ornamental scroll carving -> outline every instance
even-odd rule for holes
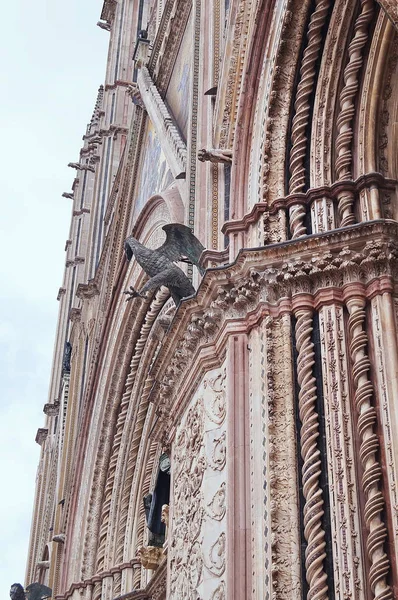
[[[268,451],[268,467],[269,471],[266,495],[264,502],[264,526],[270,533],[265,540],[266,574],[265,597],[283,600],[299,600],[301,596],[301,579],[298,503],[295,477],[296,469],[296,451],[294,401],[292,393],[293,385],[293,370],[291,350],[291,330],[290,317],[285,315],[279,318],[267,317],[261,325],[261,336],[264,342],[261,347],[261,363],[264,369],[265,419],[265,438]]]
[[[225,480],[226,448],[225,368],[209,372],[200,385],[177,431],[173,451],[174,484],[173,495],[173,511],[170,542],[170,600],[184,600],[191,598],[202,600],[209,598],[225,598],[225,583],[220,580],[225,570],[225,554],[226,534],[225,530],[226,510],[226,484]]]

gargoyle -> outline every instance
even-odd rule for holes
[[[195,290],[185,273],[174,263],[179,261],[195,264],[202,275],[204,271],[199,265],[199,259],[204,247],[193,234],[190,228],[184,225],[175,223],[166,225],[162,228],[166,233],[166,240],[163,245],[154,250],[147,248],[131,236],[126,239],[125,246],[126,257],[129,262],[134,255],[139,264],[150,277],[149,281],[137,292],[132,286],[123,293],[128,295],[127,301],[138,296],[144,297],[147,291],[156,289],[163,285],[169,289],[174,302],[177,306],[181,299],[194,294]]]

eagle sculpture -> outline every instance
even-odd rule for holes
[[[165,225],[162,229],[166,232],[166,240],[163,245],[155,249],[150,249],[144,246],[133,237],[128,237],[125,242],[125,248],[126,256],[129,261],[134,256],[139,264],[150,278],[139,292],[132,287],[124,292],[128,296],[127,301],[139,296],[144,297],[147,291],[156,289],[163,285],[167,287],[176,305],[178,305],[182,298],[193,295],[195,291],[190,281],[183,271],[174,263],[179,261],[195,264],[202,275],[204,271],[199,264],[199,259],[204,247],[187,226],[174,223]]]
[[[25,591],[21,584],[17,583],[12,584],[10,591],[10,596],[11,600],[42,600],[51,598],[52,594],[52,589],[42,584],[35,582],[27,586]]]

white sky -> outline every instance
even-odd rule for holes
[[[27,550],[39,447],[34,440],[37,428],[44,425],[43,405],[47,402],[48,387],[58,307],[56,296],[62,282],[65,258],[64,245],[69,233],[71,201],[61,197],[62,192],[70,190],[75,172],[66,166],[68,162],[78,160],[81,139],[92,113],[98,88],[104,79],[109,34],[96,26],[102,7],[102,0],[13,0],[2,3],[2,32],[0,38],[1,59],[0,128],[1,135],[0,158],[1,186],[0,257],[0,469],[2,488],[0,496],[0,598],[8,598],[11,583],[24,581]]]

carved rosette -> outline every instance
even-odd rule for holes
[[[226,458],[225,403],[225,369],[210,372],[202,382],[177,432],[173,449],[173,512],[170,533],[170,600],[203,599],[213,597],[218,598],[224,588],[220,580],[225,570],[225,551],[226,535],[225,530],[226,496],[225,470]]]
[[[313,329],[312,320],[312,311],[308,309],[298,309],[296,313],[296,342],[298,354],[297,365],[297,377],[300,388],[299,393],[299,412],[301,423],[300,439],[303,462],[302,472],[303,492],[305,500],[304,511],[304,536],[307,542],[305,557],[306,577],[309,585],[308,598],[319,600],[328,598],[327,576],[324,570],[323,563],[326,557],[325,548],[325,533],[322,527],[323,505],[322,490],[320,486],[321,467],[320,452],[317,446],[317,439],[319,435],[318,415],[315,408],[317,396],[316,381],[312,371],[315,363],[314,345],[311,339]]]
[[[387,582],[390,566],[384,547],[387,537],[387,531],[383,518],[385,507],[384,499],[381,489],[382,469],[377,457],[379,452],[379,441],[376,432],[377,415],[373,403],[373,387],[370,377],[370,361],[367,354],[368,340],[365,328],[365,299],[360,297],[348,298],[347,305],[349,313],[350,351],[353,364],[353,378],[355,390],[355,403],[358,414],[358,431],[360,439],[360,457],[363,468],[362,484],[366,498],[364,512],[368,534],[366,545],[370,562],[369,582],[374,598],[378,600],[393,599],[393,593]]]

